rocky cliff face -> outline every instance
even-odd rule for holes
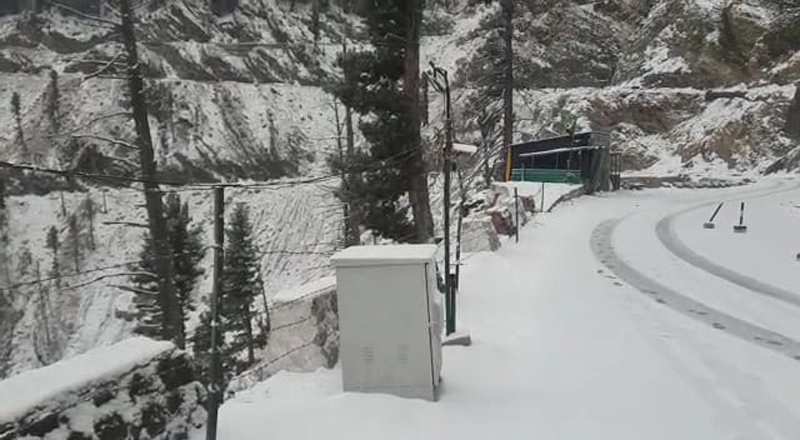
[[[791,134],[794,124],[790,105],[799,76],[800,46],[796,37],[800,31],[800,2],[773,0],[687,0],[621,1],[537,3],[517,10],[516,29],[518,76],[517,130],[519,139],[542,137],[558,131],[563,109],[578,117],[580,128],[611,132],[615,147],[624,153],[624,168],[659,173],[745,173],[794,168],[787,156],[798,144]],[[481,54],[469,54],[455,63],[460,67],[463,87],[471,87],[482,65]],[[463,92],[461,113],[465,136],[477,141],[476,125],[469,103],[475,100],[473,90]],[[491,14],[478,6],[473,13]]]
[[[516,71],[518,131],[519,138],[542,137],[541,128],[553,129],[563,108],[579,115],[583,128],[613,131],[632,168],[641,169],[660,163],[664,170],[681,171],[698,162],[721,161],[734,170],[760,170],[783,157],[797,144],[784,134],[794,83],[800,79],[800,6],[796,0],[584,0],[534,2],[519,0],[515,19]],[[161,168],[172,175],[195,180],[281,177],[325,168],[324,159],[334,146],[333,112],[324,85],[338,75],[335,62],[343,41],[364,42],[357,16],[341,11],[340,2],[327,2],[317,26],[309,2],[281,0],[243,0],[230,16],[215,16],[207,3],[197,0],[148,1],[138,11],[142,64],[148,77],[152,129]],[[14,129],[0,133],[0,156],[14,160],[131,174],[136,170],[134,153],[85,134],[132,141],[133,133],[127,111],[122,69],[114,63],[100,77],[91,76],[122,52],[108,27],[59,11],[0,18],[0,101],[9,102],[14,91],[22,97],[23,142]],[[500,37],[480,27],[498,5],[464,0],[451,2],[450,11],[432,3],[425,22],[424,57],[455,71],[455,94],[468,98],[486,57],[476,51],[485,40]],[[468,102],[456,102],[464,126],[460,138],[475,137]],[[705,91],[734,87],[748,96],[705,100]],[[0,124],[14,128],[14,117],[8,105],[0,105]]]

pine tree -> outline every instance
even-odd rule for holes
[[[247,347],[247,365],[252,365],[255,361],[254,351],[259,339],[253,330],[253,302],[260,293],[259,279],[260,275],[260,264],[252,235],[252,226],[249,219],[249,212],[246,206],[240,203],[233,210],[226,233],[226,244],[222,282],[221,314],[225,331],[231,339],[234,352],[230,354],[235,357],[239,347]]]
[[[191,226],[192,219],[189,212],[188,203],[181,204],[180,198],[175,194],[169,194],[166,200],[166,208],[167,222],[170,244],[173,254],[176,278],[175,283],[184,319],[187,312],[196,310],[191,300],[191,296],[196,280],[203,272],[200,263],[204,255],[204,250],[202,244],[202,229],[197,225]]]
[[[0,264],[4,273],[6,285],[12,285],[11,264],[11,256],[10,245],[11,237],[9,232],[10,226],[9,209],[2,209],[0,212]]]
[[[350,168],[369,169],[362,175],[363,183],[355,182],[348,190],[349,204],[363,207],[363,222],[366,227],[377,230],[381,235],[401,241],[415,240],[424,241],[430,230],[425,212],[429,210],[426,185],[418,185],[425,175],[419,131],[420,120],[419,101],[418,30],[420,13],[419,2],[398,0],[382,1],[373,0],[366,17],[370,37],[377,50],[344,54],[340,59],[345,75],[344,81],[335,90],[336,95],[346,106],[363,115],[370,115],[361,121],[360,128],[370,147],[369,154],[351,157],[346,165]],[[406,208],[399,201],[407,193],[414,208],[414,226],[409,222]]]
[[[166,199],[165,213],[168,232],[169,249],[173,257],[176,289],[178,296],[182,321],[185,325],[187,312],[195,309],[191,299],[191,294],[198,276],[204,271],[198,266],[204,255],[201,239],[202,231],[198,226],[192,226],[187,203],[182,204],[178,194],[169,194]],[[134,285],[132,289],[136,295],[134,302],[139,312],[139,320],[138,333],[154,338],[160,338],[162,333],[163,319],[163,311],[157,297],[158,286],[155,269],[157,260],[150,235],[146,233],[136,274],[132,278]],[[181,326],[182,333],[185,327]]]
[[[0,210],[5,211],[6,207],[6,190],[5,179],[1,177],[0,178]]]
[[[94,222],[96,216],[97,210],[94,202],[90,195],[87,195],[82,204],[81,208],[88,225],[89,241],[90,249],[95,250],[96,248]]]
[[[56,283],[59,283],[58,277],[60,277],[60,270],[58,257],[58,253],[60,249],[60,245],[58,229],[54,226],[52,226],[47,230],[46,241],[46,248],[50,250],[52,257],[51,270],[50,275],[56,278]]]
[[[471,110],[478,123],[484,143],[484,174],[487,167],[492,169],[495,158],[495,138],[498,124],[503,146],[513,144],[513,131],[514,117],[513,106],[515,53],[513,44],[514,16],[519,0],[499,0],[500,8],[481,21],[480,29],[487,37],[467,69],[466,84],[478,88],[478,96]]]
[[[25,140],[22,126],[21,105],[21,101],[19,93],[13,92],[11,100],[11,106],[12,112],[14,116],[16,124],[17,134],[23,153],[27,154],[27,148]]]
[[[33,268],[33,256],[31,251],[28,245],[27,246],[27,239],[24,244],[23,244],[19,253],[16,272],[20,277],[25,278],[30,272]]]
[[[46,110],[52,129],[54,135],[60,130],[60,110],[59,106],[60,100],[60,93],[58,79],[58,73],[54,70],[50,70],[50,81],[48,99]]]
[[[70,214],[67,220],[67,235],[64,246],[72,260],[74,265],[75,273],[80,272],[83,255],[83,244],[82,244],[80,227],[77,218],[75,214]]]
[[[198,373],[202,382],[207,385],[210,383],[208,375],[208,367],[210,359],[211,339],[211,313],[207,311],[200,314],[200,321],[191,340]],[[217,333],[217,347],[221,354],[220,358],[223,375],[221,388],[225,389],[227,382],[235,369],[231,363],[231,359],[227,355],[230,351],[225,341],[224,333],[221,328]]]
[[[786,113],[786,120],[784,129],[787,135],[788,135],[795,139],[800,139],[800,81],[796,85],[795,95]]]

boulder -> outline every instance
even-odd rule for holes
[[[483,216],[475,218],[465,218],[462,225],[461,249],[466,253],[488,251],[495,251],[499,249],[501,245],[500,241],[491,217],[487,216]]]

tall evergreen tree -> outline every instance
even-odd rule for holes
[[[60,249],[60,245],[58,229],[54,226],[52,226],[47,230],[46,239],[46,248],[50,250],[52,259],[51,266],[51,276],[56,278],[56,284],[59,285],[60,269],[58,254]]]
[[[203,248],[201,242],[202,230],[197,226],[191,226],[191,217],[186,203],[182,204],[178,194],[169,194],[166,199],[165,211],[169,245],[175,267],[175,278],[174,282],[179,300],[182,322],[186,321],[186,313],[195,309],[190,297],[197,278],[204,271],[198,266],[203,257]],[[155,273],[157,259],[151,238],[146,234],[141,253],[137,273],[131,278],[135,286],[132,290],[136,293],[135,303],[139,312],[139,325],[136,332],[155,338],[161,338],[163,322],[163,311],[157,297],[158,286]]]
[[[196,368],[202,382],[207,385],[211,384],[208,375],[208,367],[210,359],[211,339],[211,313],[207,311],[200,314],[200,321],[191,340],[192,344],[192,349],[195,356]],[[221,354],[220,358],[222,377],[221,389],[225,389],[227,382],[230,378],[235,370],[235,365],[231,365],[231,360],[228,354],[230,350],[226,343],[223,326],[217,333],[217,345],[218,349]]]
[[[97,211],[96,206],[93,200],[89,194],[81,204],[81,209],[88,226],[88,234],[90,249],[94,251],[96,248],[94,222],[96,215]]]
[[[18,139],[22,148],[23,153],[27,153],[27,148],[25,140],[22,126],[21,103],[21,99],[19,93],[13,92],[11,99],[11,107],[15,120]]]
[[[74,267],[76,273],[80,272],[83,255],[83,244],[82,244],[80,227],[78,220],[75,214],[70,214],[67,220],[67,235],[64,243],[64,247],[68,254],[72,259]]]
[[[366,17],[370,38],[376,50],[343,54],[340,60],[345,74],[344,82],[334,92],[346,106],[365,116],[359,126],[370,147],[369,154],[350,157],[346,166],[352,169],[365,169],[362,184],[355,182],[348,188],[351,205],[363,207],[363,222],[365,227],[377,230],[381,235],[403,241],[425,241],[432,231],[427,190],[425,175],[420,137],[419,80],[419,31],[421,10],[419,0],[372,0]],[[408,221],[407,210],[399,199],[407,194],[413,208],[414,224]]]
[[[252,228],[247,207],[240,203],[234,209],[229,221],[229,226],[226,231],[226,244],[222,282],[221,314],[225,331],[231,339],[234,352],[240,347],[247,347],[247,365],[252,365],[255,361],[254,351],[261,339],[255,333],[253,327],[253,302],[260,293],[260,265],[252,234]]]
[[[478,88],[478,95],[474,105],[467,112],[475,112],[469,116],[476,119],[482,136],[484,161],[484,176],[492,174],[496,157],[498,137],[503,146],[513,144],[514,111],[513,113],[515,80],[514,71],[515,60],[514,43],[514,20],[515,12],[519,6],[519,0],[499,0],[500,7],[482,21],[480,27],[486,36],[483,44],[478,49],[475,57],[466,70],[466,83]]]

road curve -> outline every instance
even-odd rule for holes
[[[793,292],[777,287],[722,266],[700,255],[691,249],[677,236],[672,225],[676,217],[705,206],[701,205],[692,207],[670,215],[659,221],[656,227],[656,234],[663,245],[674,255],[689,264],[725,280],[754,292],[800,307],[800,292]],[[778,190],[756,196],[752,196],[747,198],[759,197],[797,189],[794,185],[792,188]]]
[[[771,350],[800,362],[800,342],[786,336],[742,320],[691,298],[663,285],[643,274],[627,263],[617,254],[612,243],[612,236],[621,219],[613,219],[602,223],[593,230],[590,241],[591,248],[596,257],[611,271],[618,277],[657,302],[687,316],[744,340]]]

